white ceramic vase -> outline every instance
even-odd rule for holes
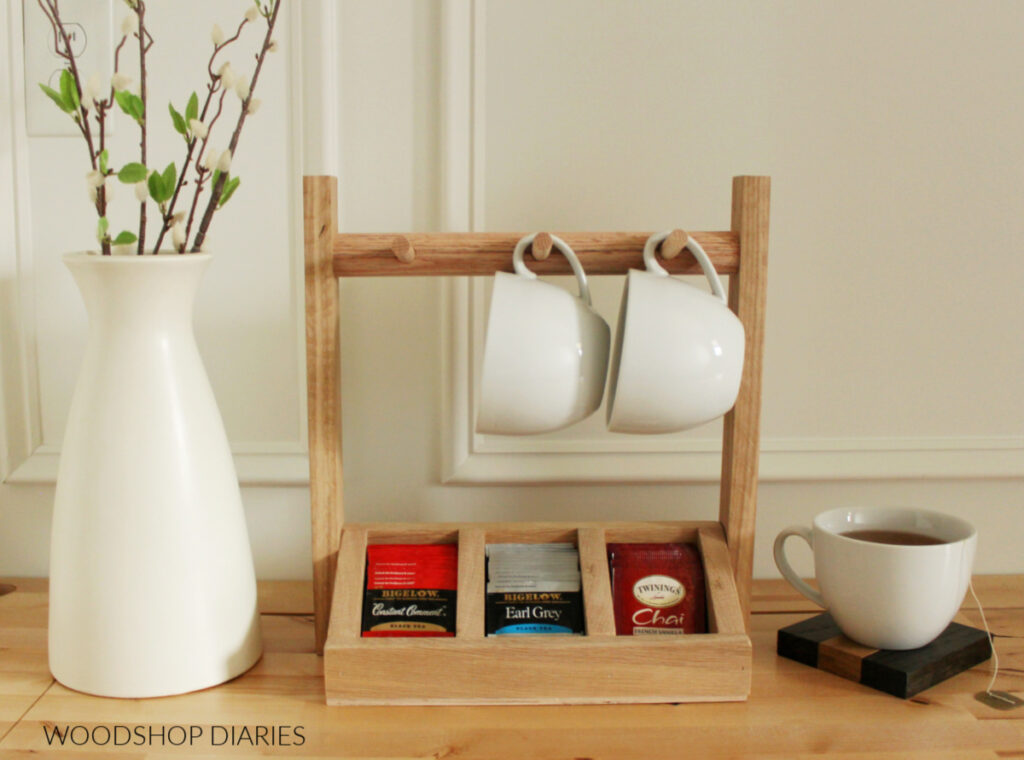
[[[83,296],[89,316],[89,336],[70,410],[60,462],[52,529],[50,573],[49,664],[55,679],[75,690],[112,697],[151,697],[187,692],[222,683],[249,669],[262,653],[252,558],[236,474],[224,426],[194,339],[191,314],[198,283],[211,258],[208,254],[125,256],[104,256],[76,253],[64,258]]]

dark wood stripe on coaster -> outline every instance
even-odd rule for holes
[[[908,698],[934,685],[989,659],[991,651],[987,635],[983,630],[953,623],[933,642],[919,649],[903,651],[879,650],[862,646],[844,637],[830,615],[825,613],[782,629],[778,632],[777,651],[779,655],[835,674],[901,698]]]

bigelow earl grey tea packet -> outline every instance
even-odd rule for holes
[[[578,550],[572,543],[548,544],[491,544],[486,547],[487,563],[486,635],[583,634],[584,624]]]

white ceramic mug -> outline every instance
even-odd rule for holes
[[[817,515],[811,529],[798,525],[783,530],[774,541],[774,559],[781,573],[801,594],[829,611],[839,628],[850,639],[873,648],[897,650],[916,649],[929,643],[945,630],[960,607],[969,584],[977,540],[976,530],[967,521],[941,513],[916,509],[874,508],[840,508]],[[797,576],[784,554],[785,539],[796,534],[811,545],[820,594]],[[864,530],[909,532],[941,540],[940,544],[918,545],[879,543],[850,537],[843,534]]]
[[[607,420],[609,431],[640,434],[674,432],[694,427],[723,415],[735,404],[741,379],[745,348],[745,335],[742,323],[729,308],[722,284],[708,256],[691,236],[686,246],[693,252],[711,286],[712,295],[670,275],[656,260],[656,248],[669,235],[669,231],[649,237],[643,254],[646,271],[630,269],[621,302],[617,336],[612,359]]]
[[[553,246],[569,260],[579,286],[579,298],[555,285],[541,281],[524,264],[524,254],[536,235],[529,235],[520,240],[513,253],[514,274],[498,272],[495,276],[486,333],[479,407],[476,430],[481,433],[521,435],[549,432],[568,426],[592,414],[601,405],[609,355],[610,327],[592,307],[586,276],[573,250],[561,239],[552,235]]]

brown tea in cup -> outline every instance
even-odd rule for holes
[[[845,537],[868,542],[893,545],[914,546],[941,545],[948,542],[941,539],[921,533],[906,531],[878,529],[861,529],[845,532],[839,534]]]

